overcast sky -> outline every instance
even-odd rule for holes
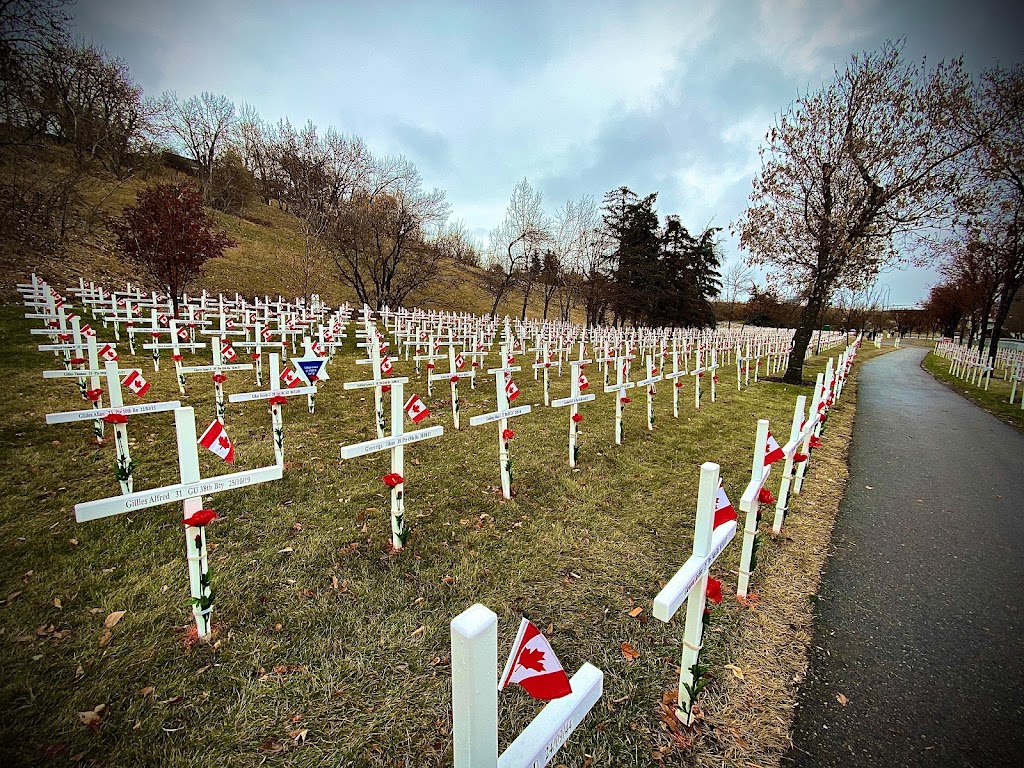
[[[397,2],[218,0],[80,0],[72,9],[77,35],[124,59],[148,96],[172,89],[184,98],[208,90],[255,106],[265,120],[287,119],[360,135],[375,153],[403,153],[417,164],[427,185],[445,189],[454,211],[481,238],[502,219],[513,185],[525,176],[542,194],[551,213],[568,199],[590,194],[599,201],[606,191],[625,184],[641,195],[657,191],[659,214],[677,214],[692,232],[710,223],[725,228],[743,211],[759,164],[757,150],[768,126],[799,92],[820,87],[855,52],[876,48],[887,39],[905,35],[907,58],[937,60],[963,54],[969,71],[1024,60],[1024,3],[938,0],[778,0],[702,2],[431,1]],[[921,300],[937,277],[929,270],[905,270],[880,277],[892,305]],[[735,242],[727,236],[724,248],[729,261],[742,257]]]

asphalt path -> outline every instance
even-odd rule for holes
[[[919,367],[926,350],[906,347],[863,364],[859,373],[858,408],[853,431],[850,475],[818,597],[810,673],[800,692],[794,730],[794,747],[783,763],[788,766],[1015,766],[1024,766],[1024,436],[934,380]]]

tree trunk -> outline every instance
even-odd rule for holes
[[[787,369],[782,381],[791,384],[803,384],[802,373],[805,355],[819,318],[823,302],[818,296],[818,286],[814,288],[806,305],[801,312],[800,321],[794,339],[794,345],[790,355]]]
[[[1013,284],[1004,279],[1003,285],[999,299],[999,306],[991,334],[989,356],[994,358],[997,352],[1003,326],[1008,315],[1013,301],[1019,288],[1019,284]]]

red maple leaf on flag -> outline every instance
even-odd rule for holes
[[[525,668],[540,672],[544,671],[543,661],[545,656],[545,651],[536,650],[531,648],[526,648],[519,657],[519,664]]]
[[[222,435],[218,439],[218,443],[222,448],[226,449],[230,447],[230,442],[227,437]]]

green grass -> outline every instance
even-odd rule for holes
[[[0,643],[4,643],[0,751],[9,764],[67,763],[70,756],[102,765],[296,765],[437,766],[451,764],[449,621],[477,601],[499,615],[499,657],[504,660],[522,613],[550,631],[553,646],[570,673],[587,660],[605,672],[604,696],[558,756],[565,765],[649,765],[653,749],[665,748],[670,765],[690,764],[694,757],[676,748],[658,720],[662,694],[677,685],[682,633],[681,618],[666,626],[649,616],[652,598],[690,553],[699,464],[718,461],[734,504],[746,483],[757,418],[769,418],[777,433],[786,435],[795,396],[810,389],[763,381],[737,394],[734,367],[722,369],[718,402],[693,410],[691,380],[682,389],[679,420],[671,418],[671,387],[661,386],[656,401],[657,431],[646,432],[642,394],[627,408],[625,445],[614,446],[612,396],[584,405],[579,468],[567,467],[567,410],[539,408],[513,422],[514,500],[504,503],[493,489],[499,484],[495,426],[468,428],[468,416],[494,409],[493,383],[461,387],[463,429],[455,434],[442,388],[431,398],[404,359],[395,368],[428,403],[445,436],[406,448],[406,514],[412,529],[404,553],[391,555],[385,454],[340,462],[339,446],[373,437],[372,394],[342,391],[342,381],[366,376],[349,347],[335,359],[312,416],[298,401],[285,407],[286,471],[283,480],[205,499],[223,516],[208,529],[216,641],[187,649],[183,642],[191,620],[180,508],[172,505],[82,524],[74,522],[74,503],[117,494],[112,446],[91,445],[89,424],[46,426],[45,413],[83,407],[73,382],[40,378],[55,358],[35,350],[20,308],[0,308],[1,371],[9,393],[3,404],[4,493],[0,503],[1,598],[20,592],[0,606]],[[131,420],[137,490],[176,482],[172,416],[165,414]],[[227,429],[237,445],[234,471],[271,464],[270,418],[264,405],[228,405]],[[743,609],[728,600],[714,609],[704,660],[720,673]],[[517,689],[499,697],[502,749],[542,707]],[[194,406],[200,431],[214,418],[211,383],[196,374],[182,403]],[[122,356],[148,373],[151,401],[179,398],[170,370]],[[739,548],[733,544],[713,568],[733,588]],[[523,372],[516,377],[526,403],[541,402],[541,385]],[[106,705],[103,723],[95,733],[81,724],[76,713]],[[226,392],[251,391],[254,376],[229,373]],[[119,610],[128,611],[102,647],[105,616]],[[227,471],[212,453],[201,456],[203,476]],[[568,394],[568,368],[551,386],[554,398]],[[622,657],[621,643],[630,642],[642,655],[633,662]],[[824,356],[807,366],[806,378],[824,367]],[[288,734],[308,729],[300,746]],[[645,610],[638,620],[626,615],[636,605]],[[776,544],[764,536],[762,558]]]
[[[1024,432],[1024,412],[1021,408],[1021,399],[1024,395],[1024,387],[1018,384],[1015,402],[1010,404],[1009,399],[1013,382],[1003,380],[1001,369],[994,373],[987,390],[949,373],[950,361],[931,352],[922,360],[922,367],[938,380],[946,384],[955,391],[1003,421]]]

